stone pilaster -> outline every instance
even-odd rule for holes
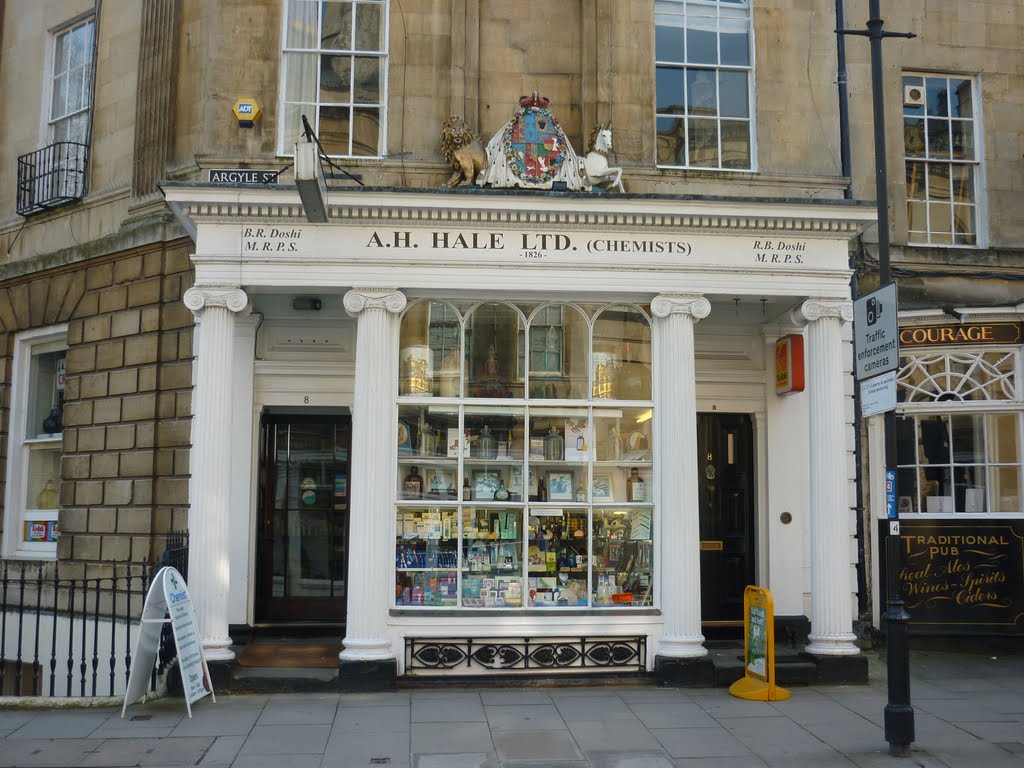
[[[244,291],[232,286],[193,287],[184,293],[183,302],[199,321],[196,382],[193,400],[193,414],[189,525],[189,581],[205,655],[209,661],[231,661],[234,657],[228,632],[229,568],[229,542],[234,534],[229,523],[232,404],[235,321],[236,314],[249,311],[248,299]]]
[[[657,505],[656,512],[660,519],[659,559],[658,566],[663,627],[656,658],[656,675],[665,682],[702,682],[711,669],[701,630],[700,545],[697,458],[694,323],[710,314],[710,303],[704,297],[662,295],[652,301],[655,360],[655,448],[654,461]]]
[[[406,296],[394,289],[354,289],[344,296],[344,308],[357,319],[356,357],[352,426],[352,451],[351,475],[359,481],[352,484],[350,515],[350,536],[346,634],[340,656],[341,685],[343,690],[370,690],[394,687],[397,675],[397,662],[387,631],[387,619],[392,597],[393,540],[390,536],[395,513],[391,506],[394,466],[395,393],[397,393],[400,314],[406,305]]]
[[[175,116],[177,112],[174,102],[178,60],[177,52],[180,46],[177,36],[179,3],[175,0],[149,0],[140,6],[142,15],[138,80],[136,97],[137,115],[135,120],[134,161],[132,184],[132,197],[135,202],[158,193],[157,184],[166,174],[166,166],[171,150]]]
[[[809,397],[810,444],[811,624],[810,643],[805,650],[813,654],[828,656],[845,656],[859,654],[852,629],[853,614],[850,554],[852,517],[848,496],[848,478],[845,446],[844,371],[842,325],[853,320],[852,304],[848,301],[810,299],[801,306],[797,317],[807,323],[807,389]]]

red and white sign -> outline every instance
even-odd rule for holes
[[[791,334],[777,340],[775,350],[775,390],[777,395],[785,395],[804,391],[805,385],[805,361],[803,336],[798,334]]]

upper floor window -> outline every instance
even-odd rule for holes
[[[280,151],[287,154],[302,135],[301,115],[306,116],[328,154],[336,156],[380,156],[384,154],[386,81],[387,75],[388,0],[286,0],[282,62],[282,104],[279,133]]]
[[[658,166],[747,170],[753,169],[753,74],[751,0],[655,0],[655,19],[657,160]]]
[[[980,244],[978,201],[980,166],[975,100],[975,84],[972,79],[955,76],[906,75],[902,78],[904,106],[903,112],[908,228],[908,243],[953,246],[976,246]]]
[[[50,101],[48,112],[49,143],[68,142],[87,143],[92,97],[95,19],[91,17],[55,32],[53,39],[53,57],[51,66]]]
[[[66,349],[66,326],[24,331],[15,338],[12,372],[10,434],[9,432],[3,556],[55,557],[58,534],[58,494],[61,475],[61,466]]]

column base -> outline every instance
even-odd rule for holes
[[[339,664],[339,683],[341,692],[346,693],[369,692],[385,692],[397,690],[397,660],[392,658],[377,660],[350,660],[340,659]]]
[[[805,651],[816,656],[855,656],[862,653],[855,643],[857,637],[851,633],[828,635],[817,635],[812,632],[809,636],[809,643],[806,647]]]
[[[816,685],[862,685],[868,683],[868,657],[860,653],[853,655],[816,655],[808,653],[807,655],[814,663],[816,667]]]
[[[715,684],[715,673],[713,659],[707,655],[699,657],[674,657],[658,655],[655,658],[654,677],[659,686],[710,687]]]

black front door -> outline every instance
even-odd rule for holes
[[[702,619],[709,626],[737,624],[742,621],[743,593],[746,586],[754,583],[755,570],[754,547],[754,478],[752,421],[748,414],[702,413],[698,415],[698,469],[700,514]]]
[[[348,415],[296,415],[264,414],[261,424],[259,525],[257,551],[255,616],[257,623],[290,622],[344,622],[347,568],[348,514],[350,493],[349,460],[351,421]]]

